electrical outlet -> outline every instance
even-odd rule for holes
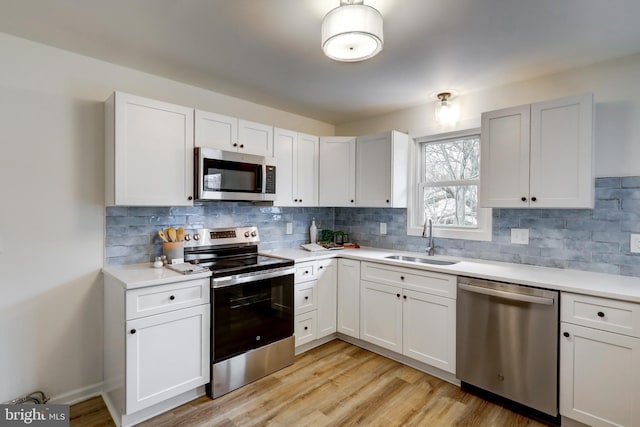
[[[293,226],[292,222],[287,222],[286,225],[286,234],[289,235],[293,234]]]
[[[640,253],[640,234],[631,234],[630,237],[630,252],[633,253]]]
[[[387,233],[387,223],[381,222],[380,225],[380,234],[382,235],[386,235]]]
[[[511,230],[511,243],[514,244],[521,244],[528,245],[529,243],[529,229],[526,229],[514,228],[512,229]]]

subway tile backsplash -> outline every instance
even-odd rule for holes
[[[640,233],[640,177],[596,178],[595,209],[493,209],[493,240],[489,242],[435,238],[436,254],[474,258],[636,276],[640,276],[640,254],[630,254],[629,239],[631,233]],[[348,232],[350,240],[365,246],[423,252],[426,246],[425,238],[406,235],[407,209],[371,208],[288,208],[257,206],[243,202],[206,202],[192,207],[109,207],[106,211],[106,265],[148,262],[161,253],[161,243],[156,233],[160,228],[183,226],[187,229],[257,225],[261,234],[261,250],[298,246],[308,241],[308,230],[314,216],[319,229],[326,228]],[[529,228],[530,238],[528,245],[510,244],[511,228]],[[379,222],[387,222],[387,235],[379,235]],[[293,234],[285,235],[286,222],[293,222]]]

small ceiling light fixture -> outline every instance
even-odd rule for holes
[[[362,61],[371,58],[381,51],[384,43],[383,36],[383,18],[379,11],[372,7],[363,4],[363,0],[340,0],[340,6],[327,13],[322,22],[322,48],[326,56],[337,61],[350,62]]]
[[[438,101],[436,102],[435,111],[435,117],[438,122],[445,124],[451,124],[458,121],[460,113],[458,105],[452,102],[452,100],[455,96],[454,91],[443,91],[445,92],[440,92],[435,95]]]

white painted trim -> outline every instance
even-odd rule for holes
[[[415,206],[418,191],[417,176],[420,166],[421,157],[419,151],[419,144],[425,142],[471,135],[480,134],[480,120],[469,120],[459,123],[455,128],[445,128],[441,126],[435,126],[410,133],[410,157],[409,172],[407,218],[407,236],[422,236],[422,226],[417,225],[417,213]],[[434,238],[445,238],[480,241],[492,241],[492,209],[479,208],[479,227],[475,229],[450,227],[433,227]]]
[[[79,402],[95,397],[102,394],[103,389],[103,381],[95,384],[87,386],[74,390],[57,395],[50,398],[49,403],[56,404],[61,404],[72,405]]]

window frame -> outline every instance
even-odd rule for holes
[[[423,229],[423,212],[422,207],[424,203],[423,196],[425,186],[420,180],[424,165],[424,160],[422,147],[423,143],[434,142],[449,139],[462,138],[481,134],[479,126],[475,122],[473,127],[450,131],[445,131],[441,128],[432,128],[418,132],[414,132],[410,135],[412,142],[410,149],[412,162],[410,166],[409,197],[407,208],[407,235],[421,236]],[[480,241],[492,241],[492,209],[479,207],[481,187],[481,176],[476,180],[467,180],[453,181],[457,186],[469,182],[478,186],[478,226],[473,228],[447,225],[442,227],[434,224],[433,231],[434,237]]]

